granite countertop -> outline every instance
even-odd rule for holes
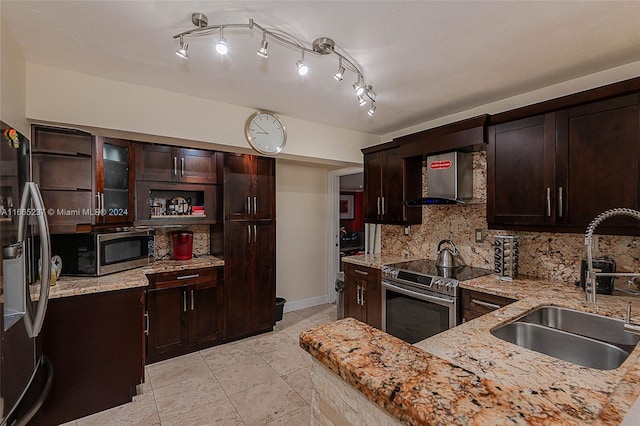
[[[516,299],[519,301],[413,345],[409,344],[372,327],[349,318],[303,332],[300,337],[301,346],[350,384],[403,421],[410,424],[513,424],[524,423],[547,424],[619,424],[640,394],[640,344],[619,368],[614,370],[597,370],[579,366],[513,345],[491,335],[490,330],[542,305],[555,305],[624,319],[627,303],[631,302],[635,320],[640,322],[640,297],[598,295],[597,309],[585,301],[583,291],[575,285],[528,278],[504,281],[491,275],[460,283],[461,287]],[[353,263],[371,267],[397,262],[397,258],[375,255],[344,258]]]
[[[50,287],[50,299],[118,290],[148,286],[147,275],[160,273],[220,266],[225,265],[223,260],[213,256],[201,256],[187,261],[164,260],[156,261],[146,266],[130,270],[97,277],[74,277],[62,276],[55,285]],[[39,290],[39,285],[33,285],[30,292],[37,298]]]

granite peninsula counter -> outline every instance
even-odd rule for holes
[[[517,424],[598,424],[607,425],[620,424],[640,393],[640,344],[618,369],[606,371],[586,368],[513,345],[491,335],[490,330],[542,305],[554,305],[595,313],[595,308],[584,301],[584,293],[573,285],[526,278],[510,282],[487,276],[461,283],[461,287],[512,298],[519,301],[413,345],[409,344],[372,327],[349,318],[303,332],[300,337],[300,345],[315,357],[313,414],[322,425],[323,419],[342,415],[340,420],[355,424],[390,424],[401,422],[409,424],[478,425]],[[636,322],[640,320],[640,299],[631,297],[598,295],[598,314],[624,319],[627,303],[631,302]],[[402,259],[358,255],[357,264],[376,268]],[[350,401],[343,405],[338,399]]]

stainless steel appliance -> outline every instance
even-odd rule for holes
[[[415,206],[437,204],[451,204],[464,203],[470,201],[473,197],[473,157],[471,153],[457,152],[450,152],[427,157],[426,163],[427,173],[427,197],[410,200],[406,201],[408,206]]]
[[[31,181],[30,160],[31,148],[28,140],[6,124],[0,122],[0,243],[2,247],[0,251],[2,279],[0,283],[0,308],[3,313],[0,325],[0,425],[24,425],[33,418],[49,393],[53,377],[53,368],[46,356],[40,354],[36,341],[43,324],[47,307],[51,269],[51,255],[48,222],[38,185]],[[38,280],[47,284],[39,285]]]
[[[382,326],[384,331],[412,344],[425,339],[457,325],[459,320],[459,309],[460,301],[459,282],[486,275],[493,274],[491,270],[466,266],[455,268],[438,268],[435,261],[425,259],[389,265],[382,268]]]
[[[519,242],[519,237],[510,235],[495,236],[494,247],[494,271],[497,276],[504,280],[510,280],[517,278],[518,272]]]
[[[155,259],[155,234],[153,230],[147,229],[143,230],[136,230],[101,233],[77,234],[67,234],[51,235],[52,250],[61,257],[64,266],[63,275],[84,276],[99,276],[147,265]]]

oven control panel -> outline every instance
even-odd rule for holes
[[[451,278],[440,277],[408,271],[392,267],[384,266],[382,269],[382,275],[384,279],[393,282],[398,282],[408,284],[415,288],[420,289],[429,290],[436,293],[454,296],[458,296],[458,280]]]

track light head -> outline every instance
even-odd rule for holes
[[[363,96],[357,96],[357,99],[359,103],[359,106],[364,106],[367,102],[364,98]]]
[[[228,46],[225,38],[221,37],[217,43],[215,47],[216,51],[220,54],[225,56],[228,52]]]
[[[342,66],[340,66],[334,77],[337,81],[342,81],[344,76],[345,68]]]
[[[257,52],[257,55],[262,57],[264,58],[268,58],[268,51],[267,53],[268,42],[267,42],[265,37],[263,37],[260,48]]]
[[[367,112],[369,116],[373,116],[375,113],[376,108],[375,104],[376,103],[372,101],[371,104],[371,106]]]
[[[188,59],[187,51],[188,49],[188,44],[184,43],[183,38],[181,35],[180,40],[180,48],[176,51],[176,55],[184,59]]]
[[[303,76],[307,74],[309,69],[307,65],[305,64],[304,59],[304,50],[302,50],[301,53],[301,58],[300,60],[296,62],[297,69],[300,76]]]

